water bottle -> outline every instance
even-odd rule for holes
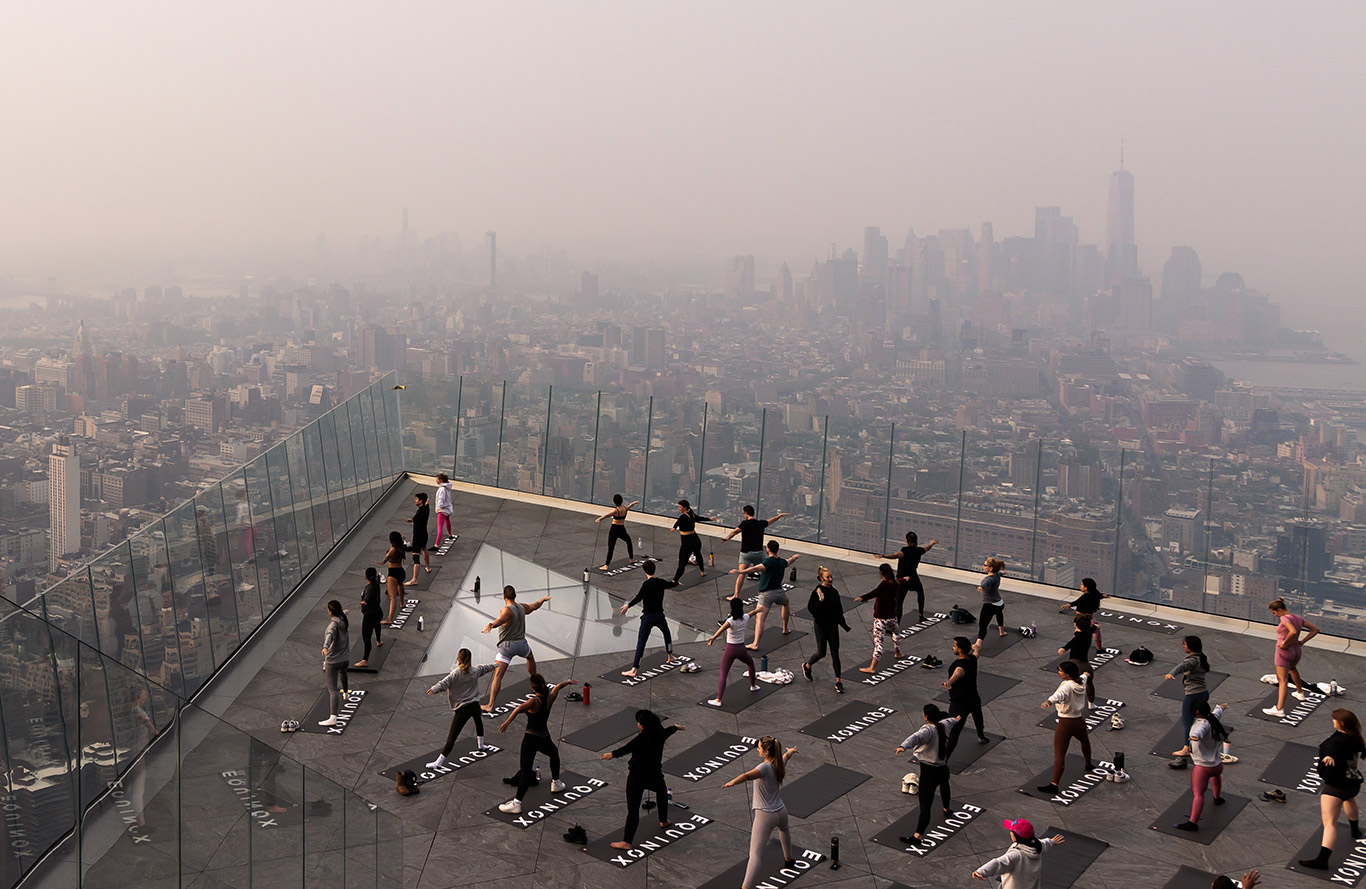
[[[831,870],[837,870],[840,868],[839,855],[839,838],[836,836],[832,836],[830,843]]]
[[[714,552],[709,552],[709,563],[708,567],[715,567],[715,561]]]
[[[643,536],[638,536],[637,549],[641,551],[643,555],[644,553],[643,540]]]
[[[797,568],[793,567],[790,574],[790,582],[795,584],[797,581]]]
[[[672,788],[668,786],[666,797],[667,801],[671,806],[673,803],[672,792]]]
[[[768,672],[768,658],[767,654],[761,655],[761,664],[760,668],[761,672]]]
[[[541,769],[538,763],[534,768],[536,781],[539,783],[541,774]]]
[[[586,587],[589,583],[589,568],[585,567],[583,570],[583,582]]]
[[[582,700],[584,705],[587,706],[590,704],[590,696],[591,684],[585,682],[583,686]]]
[[[419,616],[418,621],[418,628],[419,632],[424,631],[425,627],[425,620],[423,616]]]
[[[479,593],[481,588],[481,580],[480,576],[476,576],[473,588],[473,592]]]

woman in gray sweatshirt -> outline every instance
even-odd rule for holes
[[[1060,834],[1048,839],[1038,839],[1031,823],[1024,819],[1011,820],[1007,819],[1001,825],[1011,833],[1012,844],[1004,854],[984,864],[972,873],[973,877],[984,880],[997,875],[1001,877],[1000,889],[1039,889],[1042,884],[1042,854],[1045,849],[1063,843],[1065,838]]]
[[[347,669],[349,662],[349,642],[348,619],[339,601],[334,599],[326,603],[331,619],[325,632],[322,651],[324,661],[323,666],[327,679],[330,702],[330,716],[318,723],[323,727],[336,726],[345,690],[348,686]]]
[[[432,695],[442,691],[446,692],[453,718],[444,747],[436,760],[427,764],[428,768],[439,768],[443,766],[464,726],[468,720],[473,719],[477,738],[477,750],[486,750],[480,703],[481,697],[478,686],[480,677],[495,670],[495,664],[471,665],[472,654],[468,648],[458,650],[456,662],[451,672],[428,690],[427,694]]]

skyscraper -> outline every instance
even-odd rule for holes
[[[1109,191],[1107,238],[1107,278],[1111,281],[1138,275],[1137,254],[1134,232],[1134,183],[1132,174],[1123,169],[1123,152],[1121,151],[1120,169],[1110,176]]]
[[[881,235],[879,226],[865,226],[861,276],[876,286],[883,287],[886,283],[889,247],[887,238]]]
[[[1202,271],[1200,259],[1193,248],[1186,246],[1174,246],[1163,268],[1161,295],[1163,301],[1172,305],[1185,305],[1199,296],[1202,284]]]
[[[56,572],[62,557],[79,551],[81,546],[80,527],[80,474],[79,457],[68,436],[62,435],[53,446],[49,459],[49,498],[50,520],[49,545],[49,569]]]
[[[488,243],[489,251],[490,289],[497,290],[497,262],[496,231],[487,231],[486,236]]]

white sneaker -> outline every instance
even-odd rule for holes
[[[709,699],[706,703],[711,706],[718,707],[722,707],[722,701],[718,698],[712,698],[714,699]]]
[[[1300,701],[1305,701],[1307,697],[1303,691],[1299,690],[1296,690],[1291,693],[1291,696]]]
[[[494,748],[487,744],[480,740],[476,749],[482,752],[490,751]]]
[[[337,726],[338,722],[337,716],[333,715],[324,720],[319,721],[318,725],[325,727]]]
[[[1281,718],[1285,715],[1284,711],[1275,707],[1262,708],[1262,711],[1265,715]]]
[[[1220,753],[1221,760],[1221,764],[1236,764],[1240,759],[1235,755],[1228,753]]]
[[[515,798],[498,806],[500,811],[507,814],[520,814],[522,810],[521,801]]]
[[[760,691],[761,686],[757,684],[753,684],[750,688],[750,692],[756,692]]]
[[[563,780],[552,780],[550,787],[551,793],[558,793],[564,791],[567,785]]]
[[[446,761],[446,757],[443,755],[439,755],[435,761],[427,763],[426,767],[430,769],[435,769],[443,767]]]

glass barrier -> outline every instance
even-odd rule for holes
[[[597,502],[593,472],[598,439],[599,393],[556,386],[548,397],[550,418],[546,448],[546,493],[567,499],[586,502]]]
[[[551,392],[546,386],[508,383],[504,385],[503,427],[499,451],[498,486],[513,490],[535,493],[544,493],[547,480],[544,456]]]

